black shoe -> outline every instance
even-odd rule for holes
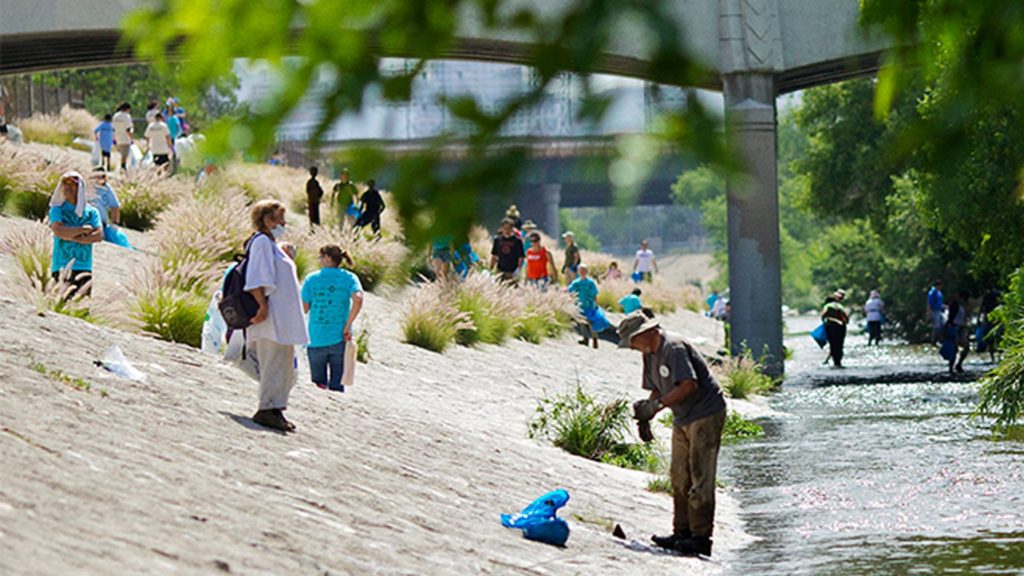
[[[273,409],[269,410],[260,410],[254,414],[252,418],[253,422],[262,426],[273,429],[284,431],[289,431],[289,423],[286,421],[278,410]]]
[[[699,537],[695,536],[690,538],[677,541],[673,549],[678,552],[686,556],[710,556],[712,548],[712,540],[708,537]]]
[[[654,544],[662,548],[669,549],[675,549],[676,545],[682,541],[692,539],[692,535],[688,530],[684,532],[667,536],[660,536],[654,535],[650,538]]]

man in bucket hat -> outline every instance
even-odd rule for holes
[[[650,397],[633,403],[634,415],[645,441],[650,441],[649,423],[662,408],[669,407],[674,414],[670,474],[674,497],[673,535],[655,536],[651,539],[659,546],[693,556],[711,554],[715,501],[715,484],[717,459],[726,412],[722,390],[710,371],[704,357],[682,337],[663,331],[658,320],[638,311],[625,316],[618,328],[619,346],[643,352],[643,388],[651,391]]]

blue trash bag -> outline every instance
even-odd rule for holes
[[[557,489],[546,494],[537,499],[519,513],[514,515],[506,514],[501,514],[501,522],[503,526],[522,530],[525,538],[559,546],[564,546],[569,536],[570,530],[566,521],[556,515],[558,509],[564,506],[570,498],[567,491],[563,489]]]
[[[951,363],[957,356],[957,329],[954,327],[948,327],[945,332],[945,337],[939,351],[942,358]]]
[[[977,352],[980,353],[984,352],[988,349],[987,333],[986,329],[984,325],[979,325],[977,328],[975,333],[976,347]]]
[[[824,348],[827,343],[827,335],[824,322],[816,328],[810,332],[810,335],[819,346],[820,348]]]
[[[108,225],[103,228],[105,242],[106,241],[126,248],[133,249],[126,235],[116,226]]]
[[[583,311],[583,315],[590,324],[592,329],[595,333],[600,333],[612,327],[603,310],[599,306],[591,309]]]
[[[634,283],[638,283],[642,282],[643,278],[643,277],[642,273],[636,271],[631,274],[631,278]]]

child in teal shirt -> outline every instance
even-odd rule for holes
[[[308,275],[302,285],[301,297],[305,311],[309,314],[308,327],[310,342],[307,349],[312,381],[320,388],[344,392],[344,387],[341,382],[344,371],[344,359],[346,344],[352,341],[352,326],[361,309],[363,301],[363,292],[358,276],[340,267],[342,261],[352,264],[350,256],[337,245],[326,245],[319,251],[321,270]]]

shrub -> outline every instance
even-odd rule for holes
[[[993,318],[1002,332],[1001,340],[998,344],[1004,352],[1003,357],[996,368],[983,379],[979,394],[979,402],[974,414],[994,418],[993,432],[999,437],[1012,437],[1021,435],[1019,422],[1024,412],[1024,320],[1024,267],[1016,271],[1012,276],[1009,288],[1003,296],[1001,306],[992,313]]]
[[[391,238],[371,238],[347,227],[343,230],[321,226],[309,233],[292,239],[300,248],[304,248],[315,255],[324,244],[337,244],[350,253],[354,263],[349,269],[358,277],[364,290],[371,291],[383,284],[399,285],[407,281],[409,276],[407,264],[408,250],[399,240]]]
[[[100,122],[84,110],[75,109],[65,106],[57,116],[35,113],[30,118],[22,119],[18,124],[26,141],[63,146],[70,146],[76,136],[91,138],[93,128]]]
[[[130,286],[132,301],[129,307],[129,316],[142,331],[167,341],[183,343],[198,348],[201,342],[201,333],[208,304],[207,297],[176,287],[172,276],[159,267],[150,267],[134,278]]]
[[[160,248],[161,257],[165,260],[220,262],[230,262],[236,254],[241,253],[245,242],[252,233],[249,212],[243,195],[236,188],[233,193],[214,198],[197,199],[187,198],[167,208],[160,216],[154,232]]]
[[[529,424],[529,434],[531,438],[548,438],[556,446],[572,454],[626,468],[654,471],[662,465],[660,456],[653,446],[626,442],[626,438],[630,436],[633,425],[629,403],[623,398],[606,403],[601,403],[587,393],[577,384],[574,391],[541,399],[534,418]]]
[[[50,202],[50,196],[33,191],[23,190],[14,193],[8,200],[8,206],[11,212],[18,216],[38,221],[43,221],[49,216]]]
[[[744,418],[738,413],[734,411],[729,411],[726,418],[723,430],[722,439],[722,443],[726,444],[760,436],[764,434],[763,428],[757,424]]]
[[[0,251],[13,257],[28,284],[33,288],[39,291],[46,291],[52,282],[51,266],[52,262],[52,232],[45,226],[38,223],[25,226],[18,226],[8,233],[0,243]]]
[[[742,355],[728,359],[723,365],[721,375],[721,383],[726,394],[733,398],[741,399],[756,394],[767,392],[774,388],[776,382],[762,372],[762,366],[757,362],[753,360],[749,350],[745,350]]]
[[[147,231],[153,228],[162,212],[178,201],[192,197],[193,186],[187,181],[177,177],[167,178],[156,167],[146,167],[131,171],[114,182],[121,205],[122,226],[141,231]]]
[[[646,487],[649,492],[656,493],[662,493],[672,495],[675,493],[670,478],[666,475],[659,475],[648,480],[647,487]]]
[[[369,343],[371,332],[364,323],[355,336],[355,342],[357,346],[357,362],[367,364],[372,358],[369,347]]]
[[[461,345],[470,345],[480,342],[492,344],[502,344],[513,329],[515,311],[513,289],[503,284],[495,282],[491,277],[479,274],[471,274],[464,282],[449,285],[447,289],[452,293],[456,308],[465,314],[473,327],[459,330],[455,340]]]
[[[406,309],[402,322],[403,333],[406,342],[435,352],[442,352],[454,341],[459,330],[471,328],[472,324],[465,315],[452,305],[444,295],[442,287],[429,282],[416,288],[406,302]]]
[[[544,292],[531,287],[516,289],[517,303],[516,319],[512,333],[516,338],[536,344],[546,338],[559,336],[571,328],[573,319],[579,315],[574,296],[554,289]]]

